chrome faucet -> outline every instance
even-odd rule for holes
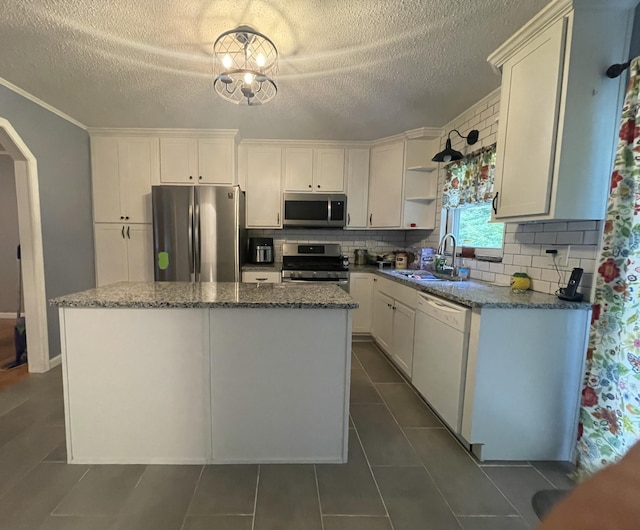
[[[439,244],[438,250],[438,254],[444,256],[445,247],[446,239],[451,238],[453,244],[451,265],[446,267],[446,260],[443,270],[447,270],[451,272],[451,276],[455,276],[457,274],[456,265],[456,252],[457,244],[456,239],[453,233],[449,233],[443,236]]]

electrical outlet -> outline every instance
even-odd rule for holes
[[[559,246],[554,245],[554,246],[545,250],[552,250],[556,251],[555,257],[557,266],[560,267],[568,267],[570,255],[571,245],[565,245]],[[553,262],[554,254],[549,254],[549,258],[551,265]]]

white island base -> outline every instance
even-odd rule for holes
[[[351,340],[351,310],[325,308],[124,308],[60,307],[68,463],[174,464],[200,463],[342,463],[347,461],[349,380]]]

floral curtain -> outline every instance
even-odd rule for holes
[[[496,144],[470,154],[461,160],[451,163],[445,167],[446,173],[443,192],[443,208],[454,208],[470,204],[491,202],[494,194],[493,190],[496,153]]]
[[[624,107],[614,170],[612,174],[602,246],[596,277],[596,288],[582,397],[578,441],[578,468],[581,475],[588,476],[600,468],[621,458],[640,436],[640,291],[640,141],[640,57],[632,62],[630,79]]]

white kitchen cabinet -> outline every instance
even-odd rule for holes
[[[627,61],[632,12],[620,2],[602,3],[599,7],[595,3],[553,2],[488,58],[489,62],[502,71],[502,82],[495,179],[494,219],[506,222],[542,220],[604,219],[609,179],[612,170],[621,100],[621,86],[625,76],[612,80],[603,75],[606,66]]]
[[[324,148],[288,147],[284,150],[284,192],[344,192],[344,148]]]
[[[235,140],[231,138],[219,138],[163,137],[160,141],[160,181],[163,183],[231,185],[236,183],[236,171]]]
[[[281,210],[282,206],[281,181],[282,177],[282,149],[278,147],[264,146],[249,146],[246,150],[246,222],[247,228],[282,228]]]
[[[113,222],[144,223],[151,222],[151,187],[153,182],[157,181],[159,170],[158,138],[145,137],[123,137],[91,136],[91,158],[94,222],[101,223]]]
[[[371,333],[372,329],[372,319],[373,291],[374,279],[372,274],[366,273],[350,273],[349,295],[359,303],[359,309],[353,310],[353,319],[352,328],[353,333]]]
[[[96,286],[102,286],[121,281],[153,281],[154,277],[153,268],[153,251],[152,228],[150,224],[131,225],[108,223],[94,223],[96,271]]]
[[[374,289],[373,324],[373,336],[376,341],[402,371],[410,378],[412,377],[413,351],[413,344],[415,320],[416,290],[377,276]]]
[[[281,276],[280,272],[274,271],[242,271],[242,283],[269,283],[274,284],[281,283]]]
[[[390,297],[376,289],[374,295],[373,320],[373,335],[376,341],[386,352],[390,354],[392,349],[393,333],[393,306],[394,300]]]
[[[369,161],[369,149],[354,148],[346,150],[346,183],[347,205],[347,220],[346,229],[362,229],[367,227],[368,201]]]
[[[368,228],[400,228],[402,216],[403,183],[404,161],[404,141],[372,147],[370,153],[370,172],[368,206]]]
[[[407,306],[396,300],[393,307],[393,340],[392,345],[393,358],[405,374],[410,377],[412,376],[414,337],[415,310]]]

